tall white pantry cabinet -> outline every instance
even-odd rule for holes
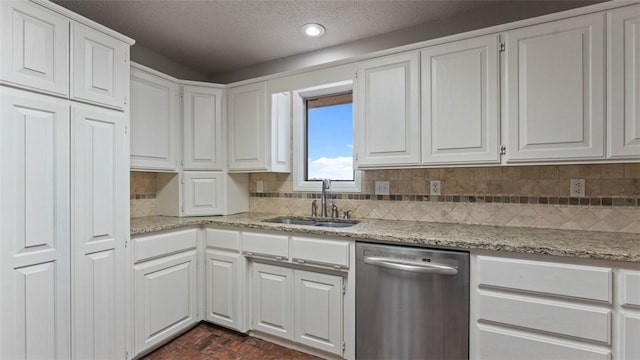
[[[0,3],[0,46],[3,50],[0,65],[0,239],[0,359],[89,358],[126,358],[126,261],[125,249],[128,236],[128,144],[129,50],[132,40],[48,2],[4,1]]]

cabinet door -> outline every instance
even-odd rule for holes
[[[309,346],[340,355],[342,355],[343,325],[343,278],[338,276],[295,270],[295,341]]]
[[[219,215],[223,213],[224,207],[224,200],[223,187],[224,173],[204,172],[183,172],[183,178],[184,206],[183,215],[187,216],[210,215]]]
[[[244,269],[246,264],[242,255],[238,253],[208,249],[206,253],[207,258],[206,265],[206,320],[223,326],[241,331],[246,331],[244,323],[244,306],[245,302],[243,289]]]
[[[202,87],[185,86],[183,90],[184,104],[183,108],[184,134],[184,170],[222,170],[224,166],[222,124],[222,90]]]
[[[266,82],[252,84],[228,89],[228,110],[229,170],[267,170],[267,154],[268,150],[266,141],[267,137],[266,114]]]
[[[356,130],[357,154],[356,159],[359,167],[391,166],[400,165],[416,165],[420,163],[419,67],[419,52],[391,56],[364,62],[358,65],[356,97],[357,101],[356,112]]]
[[[119,112],[85,105],[72,106],[71,127],[71,172],[72,216],[71,220],[72,234],[72,290],[73,352],[75,358],[123,358],[125,353],[125,267],[125,243],[128,230],[126,223],[128,216],[128,196],[127,192],[128,172],[123,114]]]
[[[252,325],[253,330],[261,331],[276,336],[292,340],[294,339],[293,329],[294,327],[293,316],[294,318],[293,303],[294,298],[293,289],[293,269],[280,267],[258,263],[254,263],[252,269]]]
[[[282,93],[276,93],[271,95],[271,160],[271,167],[270,171],[287,173],[291,172],[291,115],[292,99],[291,92],[284,92]]]
[[[640,158],[640,71],[637,71],[640,67],[640,6],[634,6],[617,9],[609,13],[608,30],[608,93],[609,156],[613,158]]]
[[[604,156],[604,15],[600,13],[537,25],[506,32],[506,88],[504,94],[506,102],[507,149],[506,154],[508,161],[563,160],[600,159]]]
[[[68,102],[22,91],[0,88],[0,167],[3,173],[0,182],[0,279],[2,285],[0,294],[0,359],[47,358],[70,358],[70,300],[69,296],[70,276],[69,244],[70,240],[69,219],[69,109]]]
[[[71,64],[71,98],[96,104],[104,105],[119,109],[124,109],[128,97],[129,81],[128,45],[105,34],[77,23],[72,23],[71,28],[72,35]]]
[[[0,81],[26,87],[32,89],[67,96],[69,92],[69,21],[64,17],[35,4],[25,1],[1,1],[0,6],[0,47],[5,51],[0,62]]]
[[[176,85],[171,81],[132,66],[131,71],[131,102],[130,106],[131,136],[130,144],[131,168],[135,169],[156,170],[166,170],[175,171],[177,167],[178,145],[178,116],[176,108]]]
[[[499,163],[499,76],[498,45],[499,39],[497,34],[430,47],[421,52],[422,94],[422,164],[483,163]]]
[[[198,321],[197,310],[197,251],[191,251],[140,264],[135,266],[135,346],[137,354],[163,341],[171,338]]]

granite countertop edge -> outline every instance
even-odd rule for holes
[[[194,226],[209,225],[237,228],[245,228],[357,239],[367,241],[438,247],[462,250],[484,250],[528,254],[545,255],[640,263],[640,234],[534,228],[510,227],[445,223],[365,219],[358,219],[360,223],[348,228],[329,228],[264,222],[264,220],[283,215],[260,213],[244,213],[235,215],[204,217],[174,217],[156,216],[131,219],[131,236],[138,236],[155,232]]]

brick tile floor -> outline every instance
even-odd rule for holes
[[[245,360],[261,359],[268,360],[284,359],[303,360],[316,360],[320,358],[262,340],[206,323],[201,323],[193,329],[146,356],[143,360],[167,360],[178,359],[182,360],[211,359],[228,360],[226,359]]]

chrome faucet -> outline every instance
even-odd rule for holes
[[[331,218],[335,220],[336,219],[338,218],[338,208],[336,204],[334,203],[332,203],[331,206]]]
[[[322,184],[321,205],[321,217],[326,218],[327,216],[327,203],[326,199],[327,195],[327,190],[330,189],[331,183],[330,179],[326,178],[322,180]]]

